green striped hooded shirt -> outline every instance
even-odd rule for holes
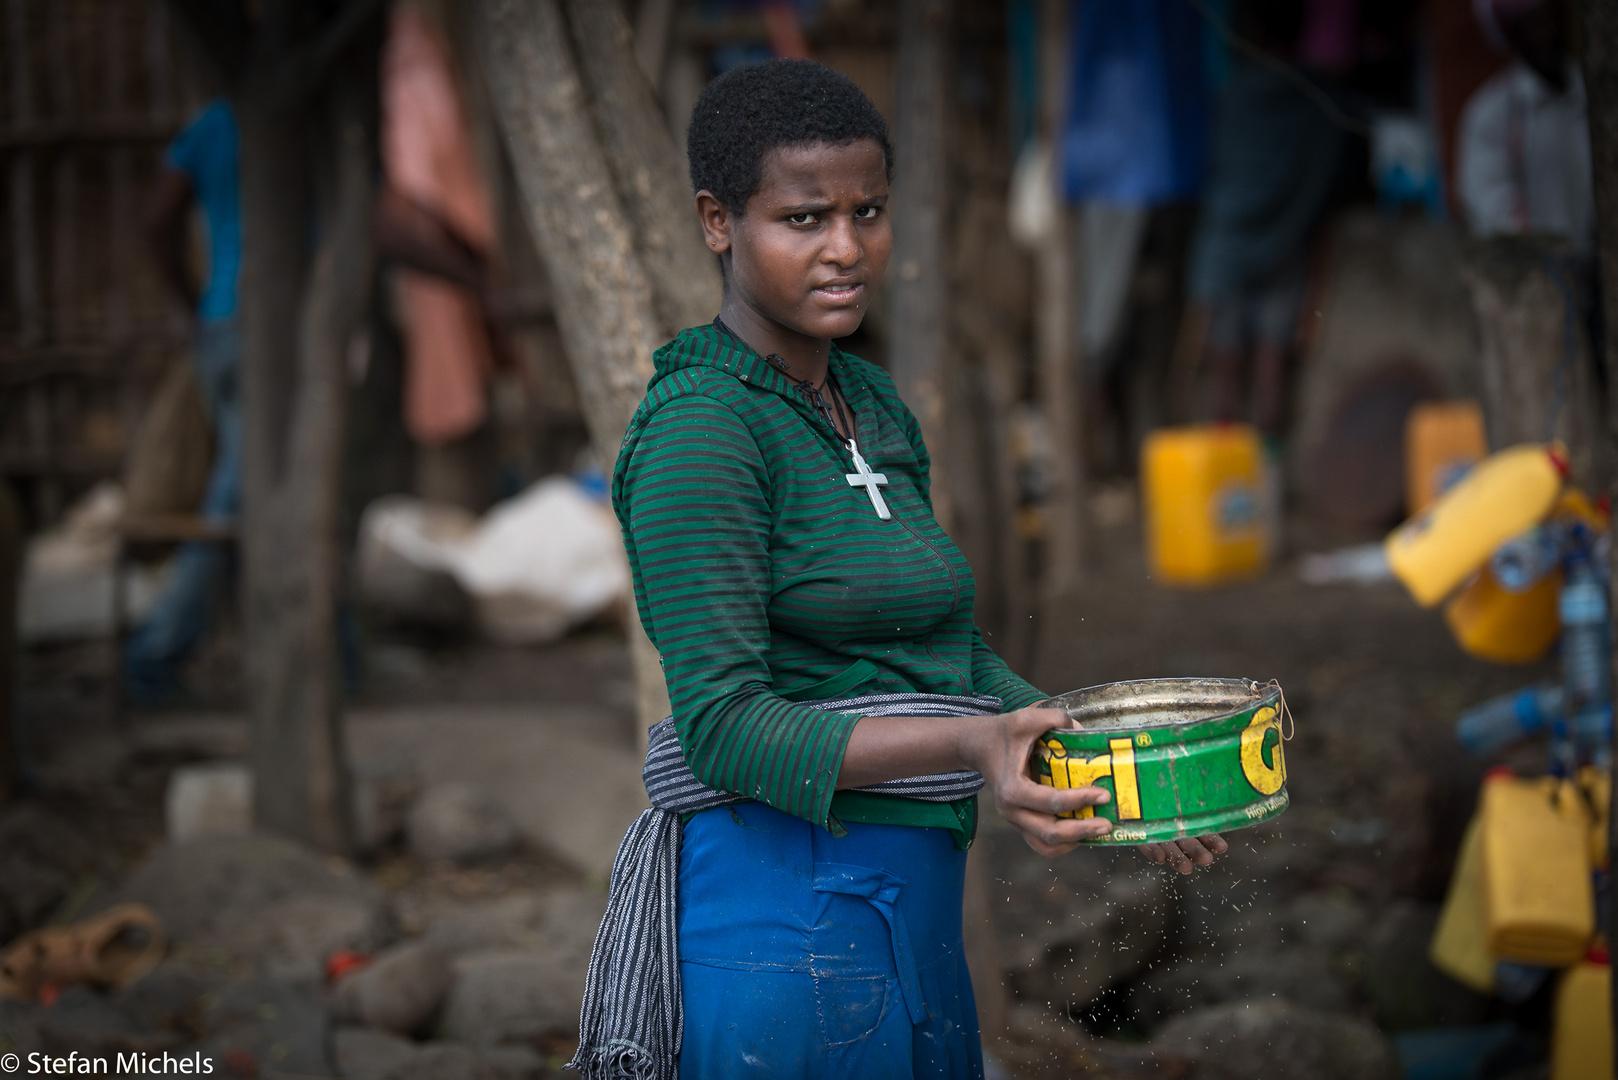
[[[844,479],[855,468],[847,447],[785,377],[743,342],[711,324],[686,330],[655,354],[655,374],[626,434],[611,482],[614,506],[623,529],[640,619],[662,657],[679,741],[697,778],[841,833],[843,820],[950,828],[964,846],[975,827],[975,800],[941,804],[835,789],[843,753],[859,715],[811,710],[802,702],[886,691],[996,695],[1014,710],[1047,696],[1011,672],[983,641],[973,622],[975,584],[968,564],[934,518],[929,491],[929,459],[917,423],[884,371],[831,345],[829,366],[853,413],[857,444],[872,470],[886,474],[891,521],[880,520],[866,491]]]

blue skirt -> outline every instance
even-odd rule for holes
[[[842,838],[760,803],[748,802],[697,813],[684,827],[679,873],[678,932],[684,1015],[680,1077],[710,1080],[750,1077],[794,1078],[871,1077],[981,1078],[983,1073],[975,1006],[962,943],[961,918],[965,856],[942,829],[851,823]]]

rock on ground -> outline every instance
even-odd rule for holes
[[[292,1074],[307,1077],[328,1077],[336,1075],[329,1057],[330,1027],[327,1011],[320,999],[310,992],[276,979],[256,978],[227,985],[201,1018],[205,1034],[203,1049],[216,1060],[215,1076]]]
[[[1167,1022],[1152,1040],[1151,1049],[1174,1057],[1215,1066],[1221,1073],[1253,1080],[1293,1080],[1299,1076],[1319,1080],[1398,1080],[1401,1074],[1392,1045],[1373,1025],[1357,1018],[1320,1012],[1279,1002],[1243,1002],[1200,1009]]]
[[[440,1026],[443,1037],[479,1046],[533,1041],[547,1034],[576,1032],[584,982],[584,968],[559,961],[555,956],[491,951],[462,956],[455,961],[456,979],[445,1004]]]
[[[25,1059],[31,1052],[44,1052],[45,1046],[41,1026],[42,1008],[28,1003],[0,999],[0,1041],[9,1051],[17,1053]]]
[[[450,1044],[439,1044],[418,1049],[407,1059],[383,1075],[382,1080],[509,1080],[507,1073],[469,1047]]]
[[[216,837],[160,846],[144,864],[101,902],[106,905],[127,900],[149,904],[158,914],[181,954],[213,956],[224,963],[304,983],[319,981],[326,958],[338,948],[374,952],[396,937],[392,915],[382,891],[340,860],[327,859],[289,840],[255,834],[241,837]]]
[[[167,958],[151,971],[118,993],[116,999],[119,1009],[143,1029],[158,1031],[188,1031],[197,1029],[208,998],[220,989],[221,978]]]
[[[531,1047],[525,1044],[508,1044],[504,1045],[479,1047],[479,1053],[509,1080],[540,1080],[550,1074],[543,1057]]]
[[[346,1080],[449,1080],[537,1080],[546,1075],[544,1060],[532,1048],[519,1045],[472,1048],[456,1043],[417,1043],[391,1033],[360,1027],[339,1027],[334,1034],[333,1045],[338,1074]]]
[[[44,920],[68,892],[77,878],[95,868],[95,852],[89,840],[73,824],[40,806],[24,802],[0,813],[0,946]]]
[[[463,783],[443,783],[432,786],[422,794],[410,811],[407,822],[407,835],[411,850],[417,857],[430,862],[440,861],[463,862],[495,857],[511,850],[517,839],[515,827],[499,803],[483,792]]]
[[[45,1052],[67,1054],[77,1050],[80,1054],[111,1053],[121,1050],[152,1053],[176,1049],[182,1040],[174,1033],[143,1028],[108,997],[84,987],[73,987],[62,992],[56,1003],[39,1014],[39,1029]]]
[[[347,1080],[382,1080],[386,1075],[406,1062],[418,1052],[417,1044],[401,1036],[388,1032],[356,1026],[341,1026],[336,1029],[333,1038],[333,1053],[338,1073]]]
[[[1018,999],[1038,1004],[1081,1005],[1137,971],[1162,948],[1173,925],[1177,904],[1167,877],[1171,872],[1150,865],[1133,852],[1088,848],[1056,862],[1024,858],[1020,839],[996,834],[989,850],[990,904],[997,921],[996,936],[1003,951],[1008,984]]]
[[[426,939],[446,952],[456,955],[490,950],[513,949],[548,952],[573,965],[587,966],[589,953],[607,901],[603,892],[565,886],[536,891],[523,891],[496,898],[444,906],[430,913],[426,919]]]
[[[1352,991],[1323,951],[1298,946],[1282,949],[1241,949],[1227,956],[1171,957],[1158,963],[1130,989],[1130,1003],[1136,1019],[1150,1027],[1165,1017],[1203,1007],[1238,1001],[1279,1000],[1327,1012],[1349,1011],[1353,1003]]]
[[[346,724],[351,756],[358,762],[380,753],[403,750],[419,765],[423,781],[430,785],[447,782],[465,783],[497,800],[526,842],[605,882],[624,831],[647,805],[641,775],[642,755],[624,745],[625,720],[620,715],[599,707],[457,704],[355,712]]]
[[[345,977],[335,988],[335,1005],[342,1016],[374,1028],[405,1035],[418,1031],[433,1017],[449,988],[453,977],[448,957],[433,945],[419,940],[395,945],[378,954],[371,964]]]
[[[184,1042],[202,1033],[209,999],[224,985],[217,979],[210,979],[170,959],[117,994],[104,994],[85,987],[67,987],[52,1006],[18,1002],[0,1002],[0,1046],[25,1056],[30,1052],[115,1053],[119,1051],[153,1053],[182,1050]]]

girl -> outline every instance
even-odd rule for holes
[[[674,715],[654,730],[646,777],[655,807],[683,812],[683,836],[625,840],[591,974],[591,996],[612,984],[640,1004],[647,962],[609,956],[602,939],[632,940],[657,918],[654,904],[629,915],[626,879],[655,877],[659,851],[677,851],[677,996],[667,1025],[682,1077],[982,1076],[981,1049],[960,931],[965,850],[974,836],[979,788],[1036,851],[1052,857],[1108,830],[1105,819],[1058,816],[1108,800],[1103,789],[1056,791],[1028,778],[1029,754],[1039,734],[1069,722],[1062,711],[1031,707],[1048,696],[1008,670],[973,627],[973,573],[932,515],[927,447],[887,374],[833,344],[859,327],[892,251],[887,199],[893,159],[883,118],[850,80],[810,61],[777,61],[734,69],[710,83],[695,108],[689,132],[690,174],[707,243],[720,259],[727,289],[718,319],[684,332],[656,354],[656,374],[624,441],[612,483],[643,623],[663,659]],[[598,1027],[587,1003],[580,1064],[646,1051],[657,1074],[673,1074],[666,1053]],[[1209,863],[1224,841],[1208,837],[1150,850],[1185,870]]]

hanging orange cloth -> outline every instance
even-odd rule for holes
[[[447,46],[425,16],[411,4],[399,4],[394,10],[382,61],[383,130],[381,147],[386,181],[396,191],[441,219],[461,240],[488,259],[497,251],[497,238],[488,196],[474,154],[459,85]],[[420,443],[437,446],[469,434],[482,423],[487,411],[485,383],[493,368],[493,352],[478,296],[464,286],[413,270],[399,269],[395,275],[396,301],[405,341],[404,419],[407,430]]]

